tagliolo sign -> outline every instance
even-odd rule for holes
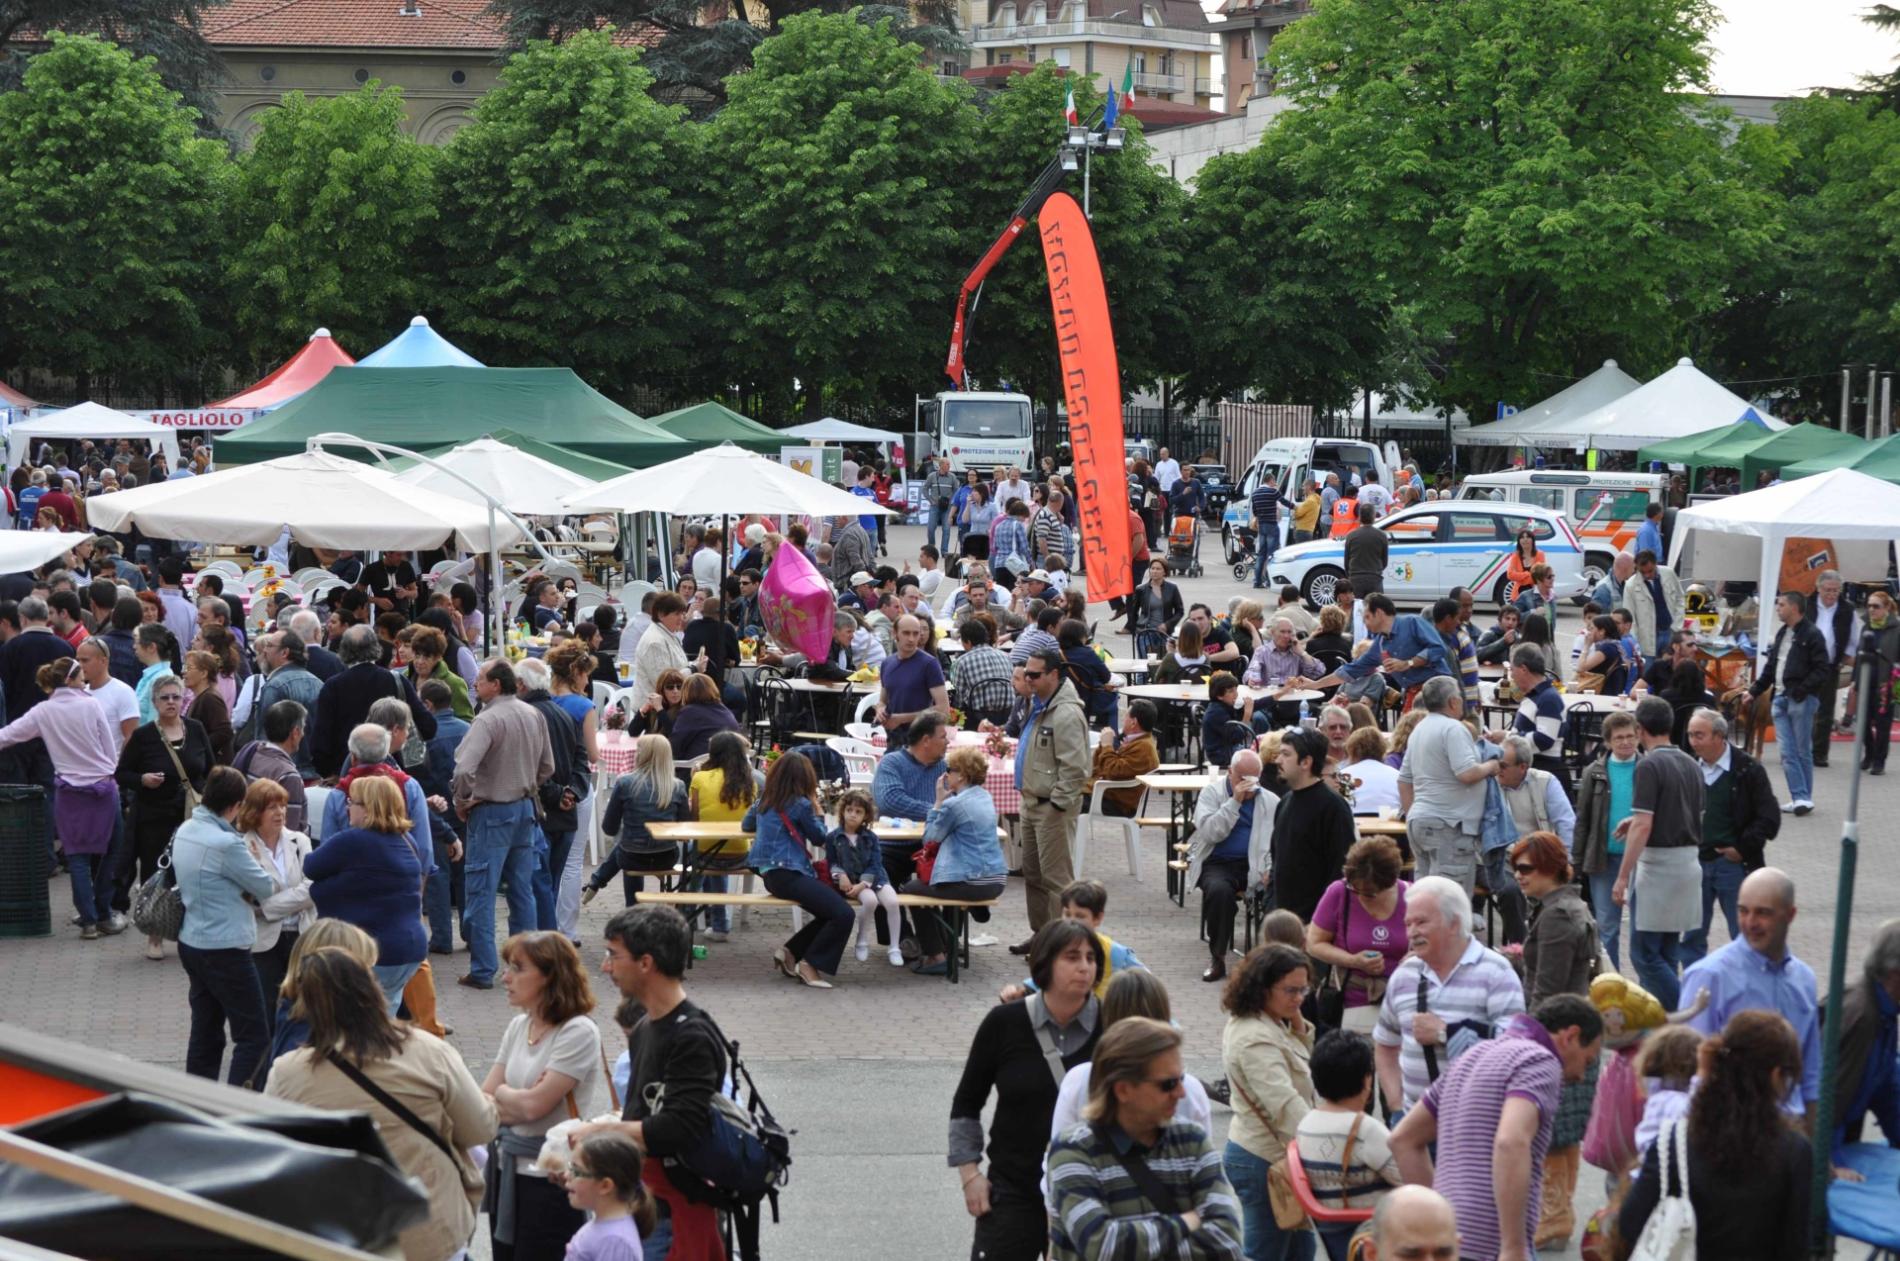
[[[233,431],[249,423],[265,413],[259,409],[231,408],[203,408],[171,410],[141,410],[129,412],[132,416],[175,429]]]

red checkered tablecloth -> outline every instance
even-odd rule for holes
[[[1018,815],[1021,810],[1021,795],[1014,781],[1013,751],[1002,758],[990,757],[985,786],[992,797],[998,815]],[[953,733],[953,747],[980,746],[986,742],[987,737],[975,732],[959,731]],[[881,758],[886,750],[881,738],[872,743]]]
[[[636,740],[622,731],[603,731],[598,734],[597,740],[598,754],[598,772],[611,781],[632,770],[635,763]]]

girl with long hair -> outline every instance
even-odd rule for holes
[[[669,873],[679,860],[679,847],[675,842],[654,840],[647,825],[653,822],[672,822],[683,818],[687,803],[686,787],[677,780],[672,749],[667,737],[649,733],[636,739],[634,768],[615,781],[602,823],[603,835],[616,837],[616,847],[597,868],[582,891],[582,902],[590,901],[616,870],[621,872],[626,906],[634,905],[638,893],[644,889],[645,874]]]
[[[653,1232],[658,1210],[642,1181],[643,1159],[640,1149],[629,1139],[619,1134],[600,1133],[581,1141],[570,1164],[567,1191],[569,1205],[592,1216],[567,1244],[566,1261],[639,1261],[643,1256],[640,1238]]]

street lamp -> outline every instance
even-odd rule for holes
[[[1068,128],[1060,153],[1062,170],[1074,171],[1079,164],[1084,174],[1083,208],[1086,217],[1090,210],[1091,164],[1092,153],[1098,149],[1120,152],[1125,146],[1125,131],[1120,127],[1110,127],[1105,132],[1077,124]]]

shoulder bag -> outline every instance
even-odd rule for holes
[[[185,817],[189,819],[201,800],[199,792],[194,788],[176,751],[165,737],[163,731],[155,727],[155,735],[170,758],[179,776],[185,799]],[[187,727],[187,739],[189,731]]]
[[[362,1090],[407,1126],[424,1137],[442,1153],[452,1166],[466,1191],[473,1193],[481,1188],[483,1180],[481,1173],[472,1170],[467,1162],[441,1133],[424,1121],[405,1105],[375,1083],[357,1067],[338,1056],[327,1052],[318,1052],[317,1058],[334,1066]]]
[[[1267,1186],[1270,1205],[1277,1226],[1283,1230],[1300,1230],[1310,1225],[1306,1212],[1293,1188],[1286,1167],[1286,1161],[1282,1161],[1268,1165]],[[1239,1094],[1250,1110],[1270,1134],[1275,1132],[1271,1123],[1248,1091],[1230,1070],[1229,1083],[1233,1091]]]
[[[1164,1215],[1179,1216],[1184,1212],[1177,1197],[1158,1177],[1144,1159],[1133,1152],[1116,1150],[1118,1161],[1142,1195]],[[1103,1126],[1097,1125],[1093,1127],[1099,1141],[1114,1147]]]
[[[1630,1253],[1630,1261],[1695,1261],[1697,1254],[1697,1221],[1690,1199],[1686,1121],[1677,1119],[1655,1144],[1659,1181],[1659,1197]],[[1671,1185],[1671,1167],[1675,1171],[1674,1190]]]
[[[1041,996],[1032,994],[1026,1001],[1025,1006],[1031,1023],[1032,1031],[1058,1090],[1066,1077],[1067,1069],[1052,1035],[1039,1018],[1043,1010]]]
[[[1345,988],[1351,972],[1337,963],[1328,966],[1316,989],[1315,1004],[1317,1023],[1329,1030],[1341,1028],[1345,1006]],[[1350,922],[1350,905],[1354,894],[1342,882],[1340,914],[1336,921],[1333,944],[1337,949],[1346,950],[1346,937]]]
[[[1341,1174],[1341,1208],[1351,1208],[1350,1198],[1352,1158],[1358,1131],[1366,1115],[1362,1112],[1355,1115],[1349,1129],[1341,1156],[1340,1166]]]
[[[1427,1070],[1428,1082],[1436,1082],[1440,1073],[1435,1045],[1420,1043]],[[1428,982],[1421,967],[1417,983],[1415,1014],[1428,1014]]]
[[[151,876],[134,890],[131,902],[131,917],[137,929],[148,936],[173,941],[178,940],[186,914],[185,906],[172,869],[172,848],[169,842],[157,861],[157,868]]]

